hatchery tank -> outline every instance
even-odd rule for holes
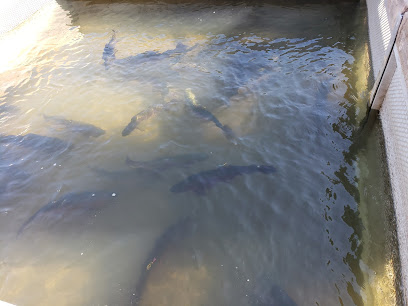
[[[59,1],[50,1],[21,24],[2,36],[1,43],[16,50],[0,73],[0,242],[0,299],[16,305],[396,305],[402,304],[399,275],[400,266],[394,212],[381,124],[378,119],[368,133],[362,131],[369,93],[374,80],[369,53],[367,9],[363,1]],[[21,42],[18,49],[11,43]]]

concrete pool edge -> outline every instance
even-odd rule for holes
[[[408,290],[408,223],[408,188],[408,149],[407,145],[408,141],[408,93],[407,86],[408,82],[407,49],[408,28],[407,16],[405,16],[400,27],[395,44],[392,49],[392,53],[395,58],[396,66],[388,86],[384,89],[385,93],[380,109],[380,113],[385,141],[387,160],[391,183],[397,227],[397,231],[401,265],[401,288],[404,304],[407,304]],[[368,19],[372,65],[375,77],[381,74],[381,69],[394,26],[400,17],[408,8],[408,0],[394,0],[385,2],[384,0],[366,0],[368,12]]]

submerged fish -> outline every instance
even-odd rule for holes
[[[102,57],[104,61],[105,69],[109,69],[112,63],[125,66],[132,65],[136,65],[141,64],[147,62],[156,61],[177,56],[187,52],[191,50],[197,46],[189,48],[184,44],[179,42],[174,49],[168,50],[163,52],[151,51],[147,51],[143,53],[138,54],[134,56],[130,56],[122,59],[116,59],[115,55],[116,51],[115,47],[117,42],[116,35],[116,31],[112,29],[113,33],[109,42],[105,45]]]
[[[109,42],[105,45],[103,53],[102,58],[104,61],[105,69],[107,70],[113,61],[116,59],[115,54],[116,53],[115,46],[117,41],[116,38],[116,31],[114,30],[112,30],[113,33],[111,38]]]
[[[116,59],[114,64],[126,66],[130,65],[134,66],[135,65],[139,65],[148,62],[158,61],[161,60],[178,56],[188,52],[188,51],[192,50],[195,46],[189,48],[182,43],[178,43],[174,49],[169,50],[162,52],[152,51],[148,51],[132,56],[127,57],[122,59]]]
[[[52,225],[61,221],[67,221],[74,220],[84,215],[90,214],[100,210],[115,201],[116,195],[115,193],[103,191],[70,193],[63,196],[57,200],[51,202],[41,208],[20,227],[18,234],[19,235],[35,220],[41,219],[52,223]]]
[[[137,128],[140,129],[138,126],[141,122],[148,119],[153,116],[156,112],[158,110],[153,107],[150,107],[140,112],[136,115],[131,118],[131,120],[122,132],[122,136],[127,136]]]
[[[49,116],[43,115],[46,120],[51,122],[57,125],[63,126],[64,128],[68,129],[72,132],[81,134],[87,137],[98,137],[106,133],[105,132],[104,130],[95,126],[91,124],[81,122],[72,120],[66,119],[62,117],[54,116]]]
[[[153,116],[158,112],[165,108],[165,105],[161,104],[157,104],[159,105],[152,106],[140,112],[136,115],[132,117],[130,122],[129,123],[124,129],[122,132],[122,136],[128,136],[132,131],[136,129],[140,129],[138,126],[141,122],[148,119]]]
[[[170,191],[176,193],[191,191],[197,194],[202,195],[206,193],[206,191],[210,189],[215,185],[220,182],[227,182],[240,175],[253,173],[258,172],[265,174],[274,173],[276,170],[273,166],[267,165],[255,165],[243,166],[225,165],[212,170],[205,171],[192,175],[188,177],[184,180],[176,184],[171,187]]]
[[[180,244],[187,238],[193,234],[196,229],[196,224],[191,217],[185,217],[169,227],[155,242],[154,246],[142,267],[142,272],[135,289],[135,293],[131,300],[131,304],[135,303],[137,305],[146,293],[145,291],[147,286],[152,285],[150,277],[151,273],[154,273],[157,265],[154,262],[159,261],[164,257],[166,257],[166,253],[171,252],[172,250],[180,248]],[[165,265],[161,267],[165,271],[170,267]]]
[[[34,134],[30,133],[25,135],[0,135],[0,144],[14,145],[28,148],[49,153],[54,153],[64,151],[70,149],[72,145],[58,138],[51,137]]]
[[[133,168],[137,168],[148,169],[154,171],[161,171],[166,170],[170,168],[177,167],[184,167],[189,166],[197,162],[202,161],[208,159],[208,155],[204,153],[192,153],[188,154],[184,154],[155,159],[150,161],[137,161],[131,160],[128,156],[126,160],[126,164]]]
[[[218,128],[220,128],[227,139],[232,140],[236,137],[235,136],[232,130],[229,126],[221,124],[221,122],[209,111],[203,106],[199,105],[196,101],[195,95],[194,95],[190,89],[187,89],[186,92],[189,103],[190,108],[195,115],[207,121],[213,122]]]

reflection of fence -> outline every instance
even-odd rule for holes
[[[0,35],[1,35],[13,29],[32,16],[36,12],[40,9],[47,3],[52,2],[49,0],[18,0],[20,1],[12,0],[2,0],[0,3]]]
[[[386,149],[396,215],[401,264],[403,290],[403,294],[406,302],[408,295],[408,174],[408,66],[407,60],[408,56],[408,12],[403,19],[402,15],[408,7],[408,0],[395,0],[391,1],[377,0],[367,0],[371,54],[374,73],[377,78],[375,87],[372,98],[373,108],[379,109],[382,122],[386,145]],[[385,61],[389,61],[388,68],[384,69],[385,73],[380,73],[385,66]],[[389,44],[389,52],[386,51]]]

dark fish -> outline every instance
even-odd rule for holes
[[[150,63],[154,61],[159,61],[164,59],[171,58],[181,55],[193,49],[195,46],[189,48],[185,45],[179,42],[174,49],[168,50],[163,52],[149,51],[132,56],[127,57],[122,59],[116,59],[114,64],[126,66],[132,65],[130,66],[139,65],[148,62]]]
[[[220,182],[227,182],[240,175],[253,173],[258,172],[265,174],[274,173],[276,170],[273,166],[267,165],[255,165],[243,166],[225,165],[212,170],[205,171],[192,175],[188,177],[184,180],[178,183],[171,187],[170,191],[175,193],[179,193],[188,191],[192,191],[200,195],[204,194],[215,185]]]
[[[116,195],[115,193],[103,191],[70,193],[63,196],[57,200],[51,202],[41,208],[20,227],[18,234],[19,235],[35,220],[41,219],[41,220],[55,224],[61,221],[70,221],[85,215],[97,212],[108,205],[114,202]]]
[[[188,154],[184,154],[155,159],[150,161],[137,161],[131,160],[128,156],[125,163],[132,168],[138,168],[147,169],[158,172],[166,170],[170,168],[179,167],[186,167],[191,165],[197,162],[205,160],[210,156],[204,153],[192,153]]]
[[[109,42],[105,45],[103,53],[102,58],[104,61],[105,69],[108,70],[112,62],[116,59],[115,54],[116,53],[115,46],[117,41],[116,38],[116,34],[115,30],[112,30],[113,33],[111,38]]]
[[[54,116],[49,116],[43,115],[46,120],[51,122],[57,125],[63,126],[64,128],[68,129],[74,133],[78,133],[83,135],[87,137],[98,137],[106,133],[105,132],[104,130],[95,126],[91,124],[81,122],[72,120],[66,119],[62,117]]]
[[[209,111],[204,107],[199,105],[190,104],[190,106],[194,114],[203,119],[207,121],[209,121],[214,122],[217,127],[221,129],[225,137],[229,140],[234,140],[235,136],[231,128],[227,125],[225,125],[221,124],[219,120]]]
[[[159,105],[152,106],[140,112],[136,115],[132,117],[130,122],[129,123],[124,129],[122,132],[122,136],[126,136],[130,134],[136,128],[141,129],[137,127],[141,122],[148,119],[154,115],[159,111],[163,109],[164,109],[165,106],[161,104],[157,104]]]
[[[176,223],[170,226],[156,241],[154,246],[152,250],[149,254],[142,268],[142,273],[137,284],[135,289],[136,293],[132,299],[131,304],[135,303],[137,305],[140,300],[143,296],[145,289],[149,282],[149,276],[152,270],[156,268],[156,260],[159,261],[169,250],[173,248],[177,248],[188,236],[193,234],[196,229],[196,225],[192,217],[185,217]]]
[[[49,153],[53,153],[60,152],[70,149],[72,145],[58,138],[51,137],[34,134],[30,133],[25,135],[0,135],[0,144],[13,145],[19,146]]]
[[[203,106],[199,105],[195,100],[195,97],[191,90],[188,90],[186,95],[189,102],[189,104],[190,108],[195,115],[207,121],[213,122],[217,127],[221,129],[225,137],[229,140],[234,140],[235,136],[232,130],[229,126],[221,124],[221,122],[209,111]]]
[[[222,128],[223,126],[217,118],[209,111],[204,107],[200,105],[191,104],[190,102],[191,111],[192,110],[194,114],[203,119],[207,121],[209,121],[214,122],[217,127]]]

